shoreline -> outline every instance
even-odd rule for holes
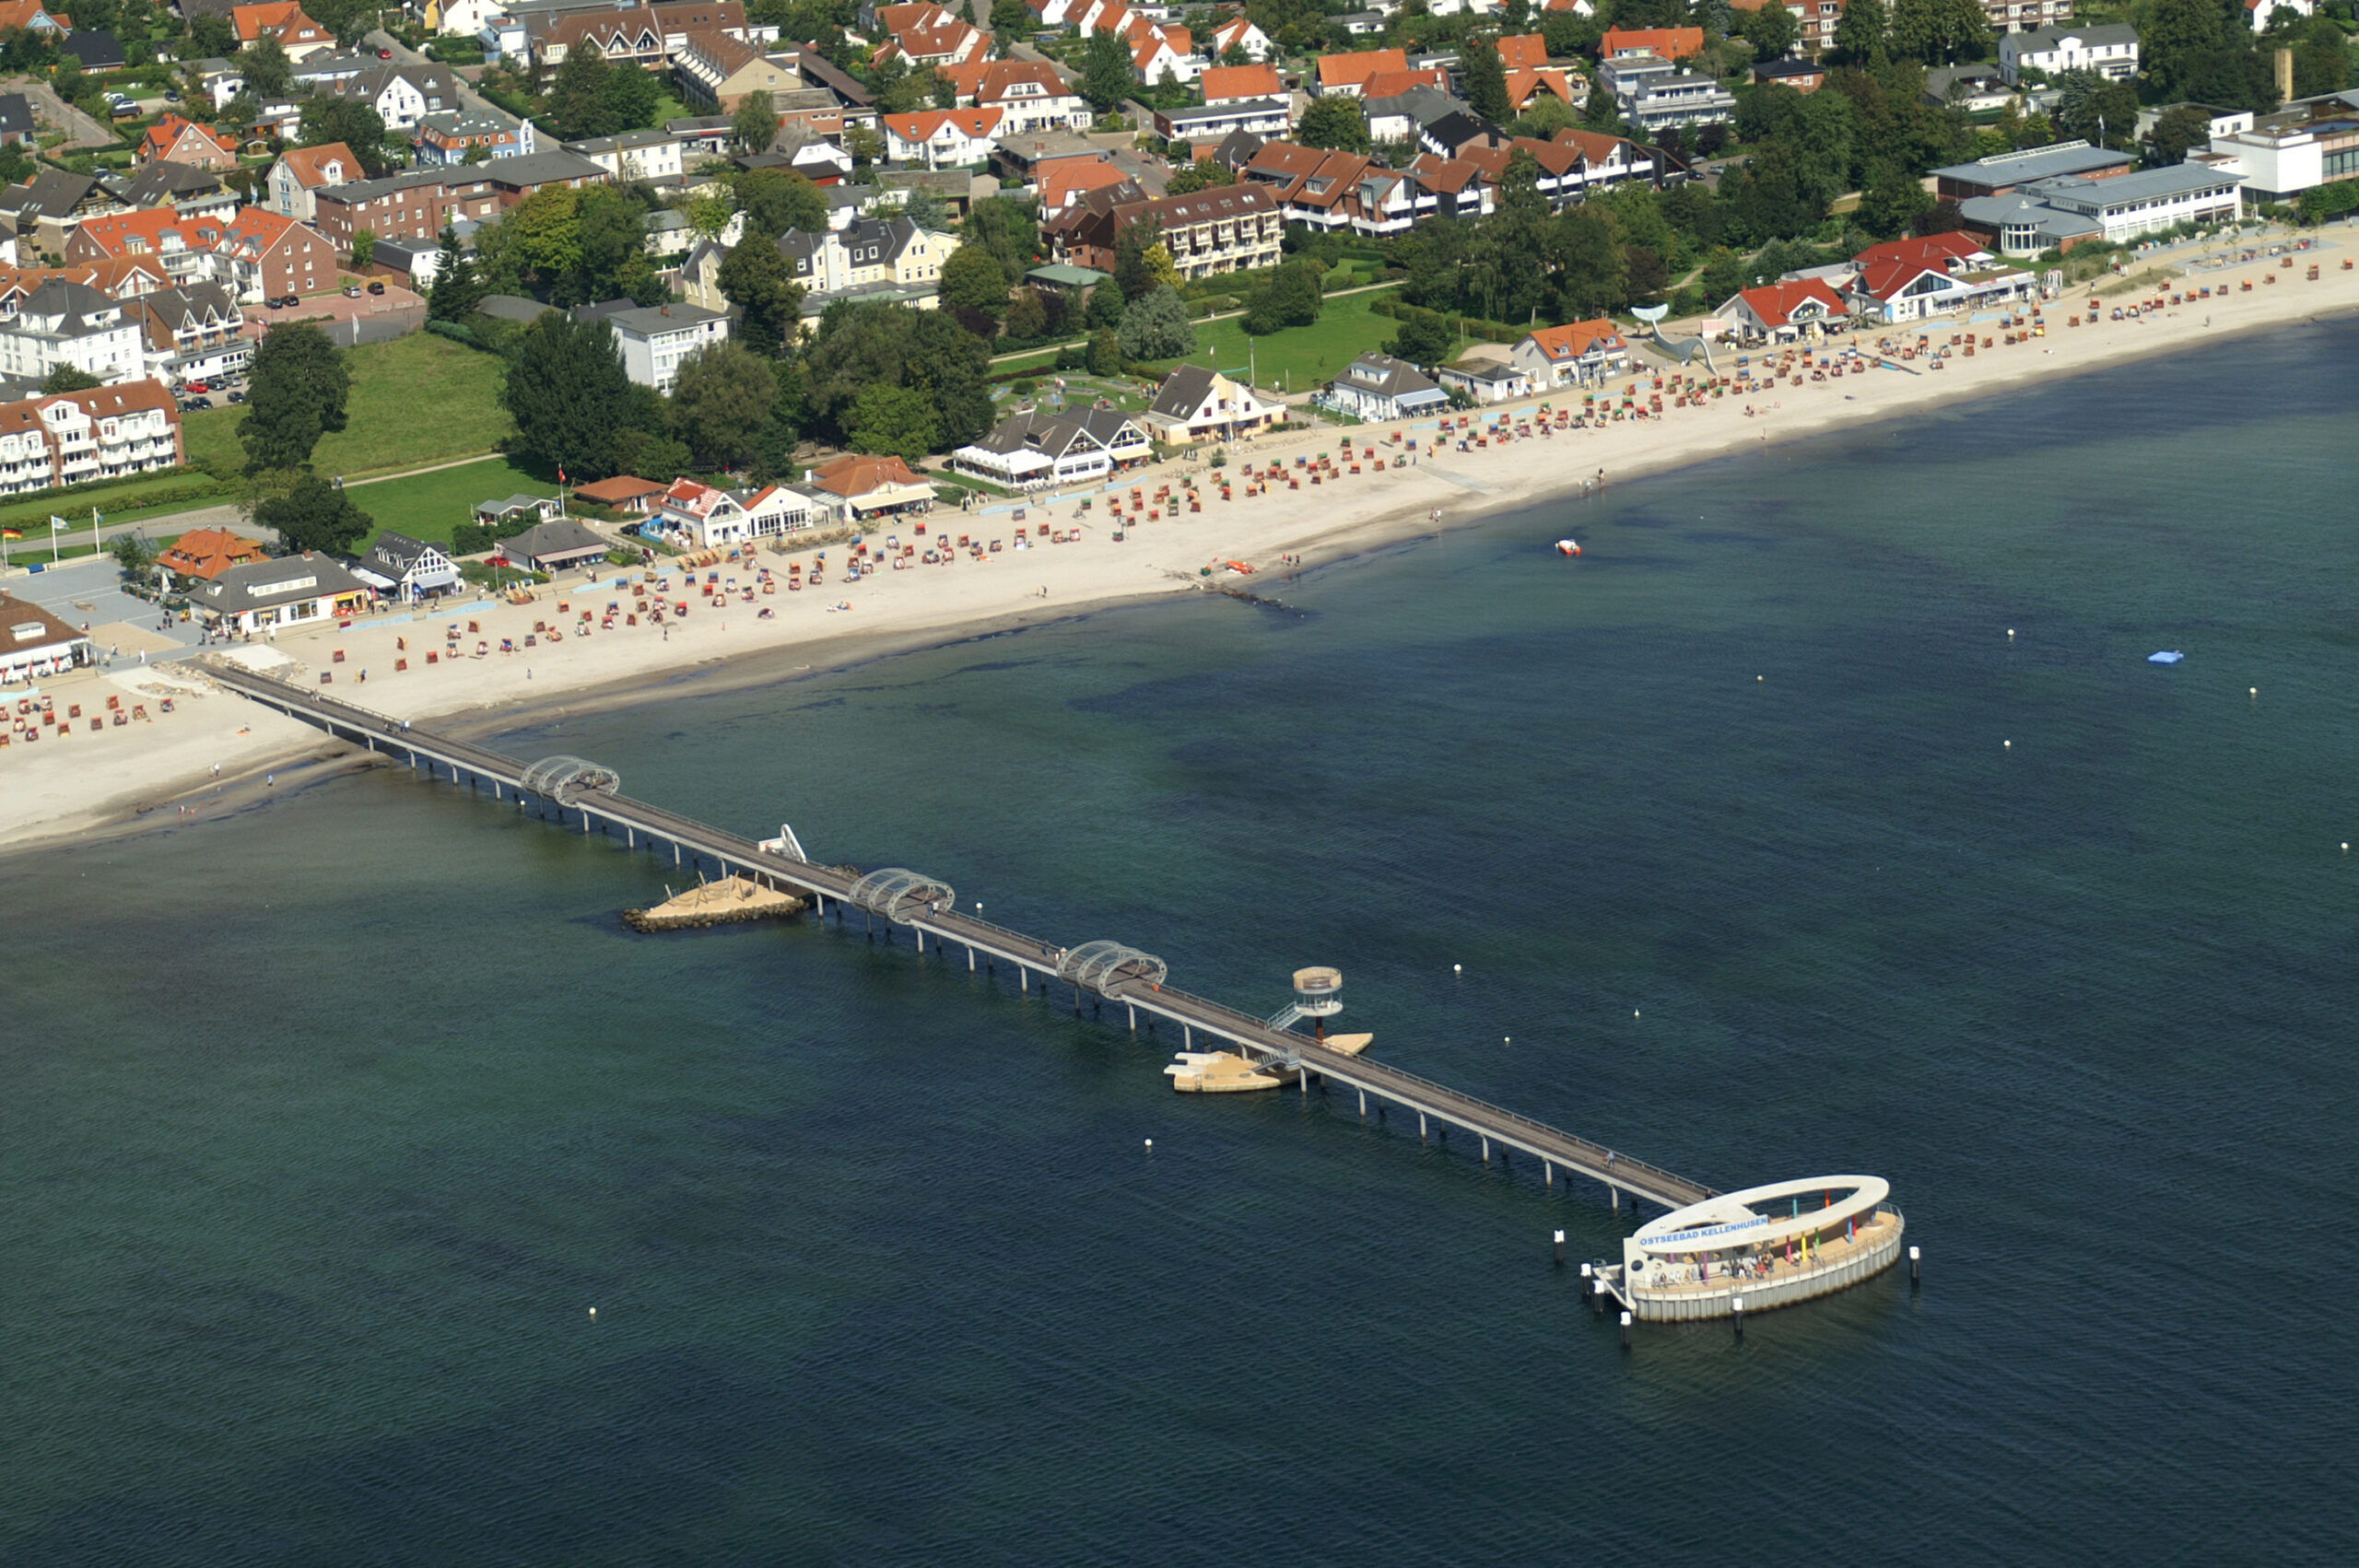
[[[2189,279],[2233,292],[2129,322],[2065,328],[1917,375],[1881,369],[1755,392],[1766,417],[1746,415],[1742,393],[1647,419],[1504,441],[1468,452],[1420,451],[1416,466],[1335,480],[1342,496],[1312,486],[1222,503],[1211,485],[1203,512],[1130,524],[1131,542],[1112,544],[1102,512],[1079,526],[1076,544],[1031,549],[732,604],[700,603],[651,639],[649,627],[567,636],[563,646],[521,647],[535,626],[618,597],[612,581],[638,572],[605,567],[595,581],[544,587],[529,605],[483,602],[426,619],[381,615],[222,651],[303,682],[329,673],[345,700],[468,737],[642,703],[669,690],[701,696],[842,670],[917,649],[994,638],[1181,592],[1251,589],[1253,578],[1197,576],[1205,564],[1309,554],[1318,567],[1579,496],[1595,472],[1611,485],[2000,394],[2024,380],[2066,379],[2216,341],[2336,321],[2359,310],[2359,272],[2340,271],[2354,242],[2346,235],[2297,254],[2292,273],[2258,260]],[[65,705],[177,697],[180,711],[139,724],[0,751],[0,773],[18,809],[0,826],[0,854],[76,839],[117,837],[155,827],[162,809],[196,803],[197,821],[248,808],[278,786],[255,782],[289,769],[294,789],[370,763],[302,722],[270,713],[170,664],[82,673],[42,687]],[[1431,420],[1297,431],[1231,446],[1233,458],[1264,464],[1355,445],[1396,457],[1395,432],[1430,440]],[[461,635],[460,649],[514,637],[520,651],[420,665],[437,620]],[[934,529],[1008,538],[1014,520],[939,509],[923,520]],[[1964,324],[1938,320],[1848,333],[1846,344],[1930,335],[1937,345]],[[1212,472],[1182,456],[1127,475],[1146,488]],[[1477,421],[1580,398],[1558,392],[1475,410]],[[1026,502],[1052,523],[1070,523],[1075,496]],[[2246,295],[2234,287],[2267,270],[2281,281]],[[1608,383],[1615,389],[1653,378],[1651,364]],[[2080,306],[2091,294],[2076,289],[2053,303]],[[84,780],[91,772],[108,779],[93,798]],[[782,572],[783,559],[764,550],[759,564]],[[2300,271],[2314,259],[2322,275],[2313,284]],[[2109,309],[2148,294],[2107,297]]]

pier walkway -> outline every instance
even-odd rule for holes
[[[968,967],[1008,965],[1027,992],[1035,981],[1072,986],[1077,1011],[1085,995],[1123,1007],[1133,1033],[1143,1013],[1180,1026],[1186,1049],[1200,1033],[1262,1063],[1297,1072],[1305,1094],[1312,1076],[1357,1093],[1360,1117],[1389,1106],[1416,1117],[1421,1138],[1452,1127],[1475,1136],[1486,1164],[1496,1147],[1538,1160],[1550,1185],[1560,1171],[1602,1182],[1618,1209],[1622,1193],[1674,1210],[1713,1197],[1715,1189],[1398,1068],[1332,1051],[1281,1024],[1169,987],[1163,961],[1138,949],[1104,939],[1065,948],[959,912],[949,883],[897,867],[861,874],[809,860],[790,831],[759,843],[621,794],[614,773],[578,758],[558,756],[529,764],[454,738],[417,730],[321,692],[311,692],[221,659],[205,666],[221,686],[368,749],[530,807],[565,825],[622,837],[628,848],[672,852],[675,864],[710,862],[720,871],[813,897],[818,915],[861,913],[870,924],[910,928],[921,954],[930,938],[941,956],[963,948]]]

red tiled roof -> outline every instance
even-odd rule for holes
[[[1408,67],[1405,51],[1399,48],[1320,55],[1318,61],[1318,81],[1323,87],[1351,86],[1363,83],[1370,76],[1385,71],[1406,71]]]
[[[1655,53],[1667,60],[1678,60],[1700,53],[1705,45],[1701,28],[1678,28],[1646,29],[1625,29],[1616,28],[1607,30],[1600,40],[1602,57],[1610,59],[1618,53],[1644,51]]]
[[[1213,66],[1203,73],[1200,83],[1204,102],[1213,104],[1225,100],[1284,96],[1284,88],[1275,69],[1267,64],[1233,66]]]
[[[1576,360],[1595,345],[1610,350],[1624,347],[1624,340],[1612,320],[1601,318],[1533,331],[1528,337],[1550,361]]]
[[[1543,35],[1535,34],[1499,37],[1496,41],[1496,47],[1503,64],[1508,70],[1535,69],[1546,64],[1548,53]]]
[[[1841,300],[1825,282],[1815,278],[1773,284],[1744,290],[1739,296],[1765,325],[1775,327],[1789,324],[1792,311],[1807,302],[1815,301],[1824,306],[1829,314],[1840,316],[1845,310]]]

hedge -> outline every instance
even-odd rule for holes
[[[1443,313],[1404,304],[1395,298],[1389,297],[1369,301],[1369,311],[1402,321],[1411,321],[1447,325],[1455,334],[1498,344],[1515,344],[1531,333],[1532,328],[1488,322],[1473,318],[1447,316]]]
[[[114,480],[89,483],[43,491],[14,507],[0,509],[0,523],[12,527],[31,522],[45,525],[49,517],[80,509],[66,504],[85,497],[105,513],[218,499],[229,493],[229,486],[212,477],[190,477],[204,471],[184,468],[158,473],[153,482]]]
[[[2316,186],[2301,193],[2295,204],[2304,223],[2316,224],[2327,218],[2359,210],[2359,180],[2347,180]]]

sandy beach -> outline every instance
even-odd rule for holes
[[[1677,404],[1682,388],[1663,372],[1661,415],[1503,439],[1461,452],[1431,427],[1369,426],[1291,432],[1241,444],[1226,472],[1183,457],[1123,476],[1150,497],[1192,475],[1203,509],[1124,522],[1119,544],[1104,499],[1077,518],[1078,497],[1029,503],[1027,528],[1072,529],[1074,540],[844,580],[845,545],[826,546],[829,572],[823,589],[716,600],[687,587],[676,561],[663,599],[689,613],[603,629],[607,603],[648,604],[611,584],[637,570],[567,575],[525,605],[482,602],[430,616],[390,611],[226,650],[309,689],[331,673],[338,696],[391,716],[475,731],[514,722],[520,714],[627,701],[668,680],[759,682],[951,638],[1076,614],[1113,603],[1215,587],[1250,591],[1287,556],[1320,565],[1387,539],[1449,527],[1576,492],[1602,473],[1607,487],[1652,472],[2001,392],[2011,383],[2071,375],[2236,333],[2359,310],[2353,237],[2341,230],[2305,252],[2196,273],[2160,286],[2163,296],[2211,287],[2214,296],[2114,322],[2113,309],[2156,298],[2154,289],[2106,296],[2092,325],[2085,289],[2046,304],[2043,333],[2009,345],[1997,322],[1977,322],[1974,356],[1811,379]],[[59,705],[100,713],[110,694],[146,706],[148,719],[0,749],[0,848],[232,808],[249,790],[281,788],[345,755],[317,731],[208,685],[199,665],[118,666],[42,684]],[[1015,543],[1012,513],[936,512],[874,530],[924,548],[913,528]],[[1240,470],[1326,452],[1337,459],[1334,477],[1247,496]],[[1948,344],[1964,325],[1944,318],[1848,333],[1834,347]],[[1565,391],[1474,414],[1475,425],[1583,406],[1579,391]],[[1609,383],[1615,405],[1635,382],[1645,408],[1659,374],[1649,367]],[[764,547],[757,563],[783,579],[791,562],[810,570],[813,548],[782,555]],[[754,568],[734,561],[710,568],[746,588]],[[1734,350],[1716,351],[1721,375],[1734,373]]]

